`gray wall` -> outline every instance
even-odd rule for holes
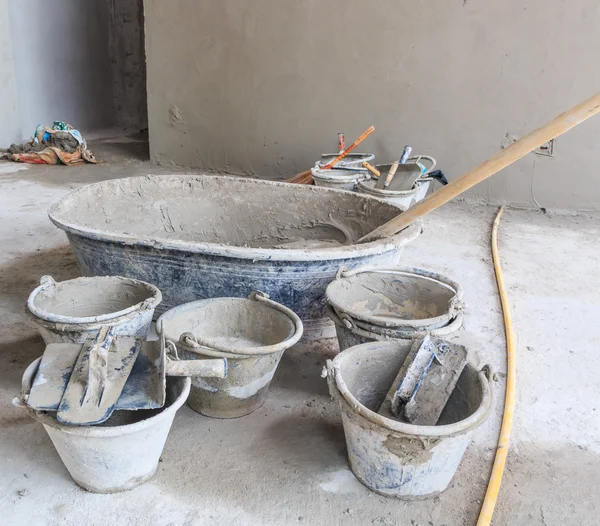
[[[461,0],[400,2],[396,0],[256,0],[247,3],[236,0],[145,0],[149,113],[151,152],[154,161],[272,177],[288,176],[310,167],[322,151],[334,149],[337,131],[345,131],[350,141],[373,123],[377,130],[364,147],[377,153],[380,160],[396,159],[405,143],[412,144],[416,152],[433,154],[450,179],[457,176],[497,151],[505,134],[522,135],[599,89],[600,3],[596,0],[545,0],[484,2]],[[600,166],[600,118],[595,118],[557,140],[554,159],[531,154],[497,176],[478,186],[472,196],[526,206],[583,209],[600,209],[600,187],[597,176]]]
[[[20,141],[18,104],[16,84],[14,74],[14,64],[12,47],[9,28],[8,9],[8,0],[0,0],[0,148],[7,148],[11,143]]]
[[[138,131],[148,127],[147,112],[145,51],[143,0],[107,0],[110,12],[109,27],[109,50],[111,63],[114,124],[122,128]]]
[[[37,124],[51,125],[54,120],[64,120],[83,131],[111,126],[113,120],[111,70],[109,55],[108,33],[109,7],[105,0],[9,0],[10,25],[18,91],[21,134],[23,139],[31,137]]]

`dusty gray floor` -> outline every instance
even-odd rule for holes
[[[383,498],[367,490],[354,479],[346,464],[344,437],[337,411],[319,374],[326,359],[337,350],[331,340],[312,346],[300,345],[285,354],[266,405],[255,413],[241,419],[222,421],[199,416],[185,406],[177,415],[156,479],[126,494],[107,496],[87,494],[72,483],[43,428],[10,403],[19,390],[22,370],[44,351],[42,341],[24,315],[24,301],[40,276],[49,273],[59,280],[79,275],[64,235],[46,218],[46,206],[69,189],[106,178],[149,173],[173,173],[173,168],[153,166],[146,161],[146,143],[133,138],[93,143],[97,157],[111,160],[107,165],[73,167],[32,167],[13,172],[19,166],[0,162],[0,327],[0,523],[11,525],[101,525],[110,524],[177,525],[339,524],[350,525],[474,525],[485,489],[499,426],[504,379],[495,383],[496,409],[486,424],[478,430],[453,483],[439,499],[409,503]],[[600,482],[600,363],[596,358],[600,337],[599,217],[548,215],[508,210],[501,225],[501,249],[518,337],[518,393],[513,443],[494,521],[495,525],[598,525]],[[495,209],[459,203],[446,206],[427,219],[425,233],[405,252],[405,262],[445,272],[464,285],[468,305],[466,326],[460,335],[478,364],[490,363],[499,374],[505,371],[505,351],[502,324],[490,259],[489,232]]]

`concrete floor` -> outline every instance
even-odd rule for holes
[[[24,313],[24,302],[42,274],[50,274],[59,281],[80,275],[64,234],[50,223],[46,215],[47,204],[75,187],[107,178],[149,173],[170,173],[189,170],[152,166],[147,160],[147,144],[138,137],[92,143],[96,156],[111,161],[105,165],[64,168],[0,164],[0,236],[3,248],[0,258],[0,512],[2,524],[87,525],[105,524],[176,525],[253,525],[308,524],[445,526],[474,524],[485,490],[501,417],[505,364],[505,347],[501,315],[491,264],[489,238],[495,208],[459,203],[447,206],[428,217],[424,234],[404,252],[406,263],[442,271],[463,284],[468,305],[465,327],[458,337],[471,348],[471,358],[478,364],[490,363],[497,373],[495,409],[488,422],[479,429],[449,489],[440,497],[420,502],[402,502],[375,495],[356,481],[348,468],[338,408],[331,402],[320,373],[325,360],[336,352],[335,340],[297,346],[285,354],[265,405],[251,416],[227,421],[204,418],[184,406],[177,415],[156,478],[128,493],[107,496],[87,493],[71,481],[43,428],[10,402],[20,389],[20,377],[26,366],[43,352],[44,345]],[[501,223],[500,245],[518,337],[518,393],[512,445],[494,521],[495,525],[598,525],[600,484],[600,363],[594,359],[600,336],[598,217],[548,214],[509,210]]]

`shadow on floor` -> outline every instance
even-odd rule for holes
[[[13,259],[8,263],[0,267],[0,300],[4,309],[8,308],[13,312],[23,311],[28,297],[32,290],[39,285],[39,279],[44,275],[51,275],[57,282],[81,276],[76,260],[69,245],[50,249],[41,249],[33,253]]]
[[[108,163],[112,163],[128,161],[137,161],[144,162],[150,160],[149,145],[147,134],[138,134],[121,137],[94,140],[89,142],[88,146],[95,155],[98,160]]]
[[[332,359],[337,352],[330,349],[325,350],[320,347],[311,347],[308,345],[300,344],[285,352],[279,365],[272,385],[281,387],[286,390],[301,392],[313,395],[328,395],[328,391],[326,381],[321,377],[321,373],[328,359]],[[338,343],[334,341],[332,345]]]

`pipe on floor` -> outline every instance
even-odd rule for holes
[[[516,376],[516,353],[515,336],[507,293],[505,287],[501,263],[498,248],[498,230],[504,206],[500,208],[493,223],[491,243],[493,262],[504,319],[507,355],[507,378],[503,418],[494,462],[487,489],[478,520],[477,526],[488,526],[491,522],[499,491],[504,471],[511,436],[515,398]]]

